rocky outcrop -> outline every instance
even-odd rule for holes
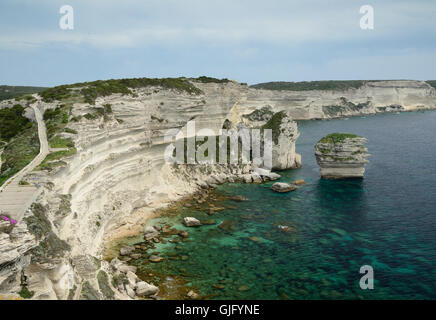
[[[20,291],[19,282],[20,284],[19,276],[24,268],[30,264],[31,256],[29,251],[38,245],[34,236],[28,232],[27,227],[25,223],[12,225],[7,221],[0,220],[0,292],[16,292]]]
[[[272,130],[272,170],[279,170],[292,169],[301,167],[301,155],[295,152],[295,144],[300,134],[299,134],[296,122],[292,120],[291,113],[288,111],[280,111],[282,112],[275,113],[267,123],[261,127],[264,129],[268,129]]]
[[[316,159],[320,167],[321,178],[327,179],[358,178],[363,178],[365,170],[365,165],[368,161],[366,159],[369,155],[365,146],[367,139],[353,134],[333,133],[335,134],[330,134],[320,140],[315,147],[315,151]]]

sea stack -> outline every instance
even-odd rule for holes
[[[370,156],[366,147],[365,146],[367,139],[354,134],[344,133],[333,133],[326,136],[319,141],[315,147],[315,154],[317,162],[320,167],[320,171],[322,179],[336,179],[359,178],[363,178],[365,170],[365,164],[369,161],[365,159]]]
[[[301,155],[295,152],[295,144],[300,134],[298,130],[297,123],[293,120],[289,111],[281,111],[274,114],[266,124],[262,126],[262,129],[272,129],[272,170],[282,170],[298,168],[302,166],[301,161]]]

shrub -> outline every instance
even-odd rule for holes
[[[25,299],[29,299],[33,297],[34,293],[33,291],[29,291],[28,287],[23,285],[22,288],[19,293],[20,296]]]
[[[203,83],[227,83],[231,81],[226,78],[222,79],[219,79],[211,77],[203,76],[201,76],[197,78],[192,79],[195,81]]]
[[[0,110],[0,140],[10,141],[9,140],[25,130],[32,127],[32,122],[23,115],[25,109],[21,104],[17,104],[10,108],[5,108]]]
[[[75,130],[70,128],[65,128],[64,131],[65,132],[72,134],[77,134],[79,133]]]

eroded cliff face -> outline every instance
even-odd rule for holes
[[[60,299],[73,298],[75,289],[86,283],[85,287],[87,294],[104,298],[97,275],[101,271],[108,272],[108,264],[98,261],[107,241],[138,232],[143,222],[154,210],[213,183],[211,176],[223,178],[250,174],[254,168],[244,167],[213,166],[208,169],[181,169],[164,162],[164,153],[168,143],[164,142],[165,133],[170,129],[186,131],[187,121],[195,120],[196,131],[206,128],[218,133],[226,122],[236,126],[241,123],[249,127],[265,126],[277,112],[285,111],[287,118],[280,126],[276,145],[286,145],[285,152],[275,149],[276,168],[281,169],[301,166],[301,160],[295,150],[295,143],[299,134],[294,120],[369,114],[380,112],[436,108],[435,90],[423,82],[409,81],[367,83],[363,88],[339,92],[318,91],[296,92],[259,90],[236,83],[194,83],[204,93],[198,95],[155,87],[134,90],[136,95],[113,95],[97,99],[95,107],[84,103],[74,103],[70,117],[81,118],[76,122],[69,121],[68,127],[78,133],[63,132],[61,136],[73,138],[77,153],[56,163],[51,171],[38,171],[31,174],[41,185],[42,191],[36,202],[39,205],[26,212],[24,223],[30,225],[32,217],[43,215],[45,229],[42,238],[34,241],[39,244],[43,241],[51,250],[44,248],[35,252],[33,240],[25,241],[29,246],[25,251],[30,253],[32,260],[23,262],[17,270],[7,291],[19,285],[21,268],[28,277],[28,289],[35,292],[34,299]],[[107,104],[111,105],[111,114],[95,117],[84,117]],[[52,110],[63,102],[47,103],[39,101],[38,106],[41,111]],[[244,176],[248,183],[254,181],[254,177]],[[115,298],[129,298],[116,292]],[[38,238],[34,231],[28,236]],[[263,110],[251,116],[257,110]]]
[[[271,106],[273,111],[290,110],[293,119],[298,120],[321,119],[327,119],[331,118],[373,114],[381,112],[388,112],[411,111],[423,109],[432,109],[436,108],[436,89],[432,87],[426,82],[409,80],[399,80],[397,81],[385,81],[369,82],[357,89],[352,89],[336,91],[320,91],[316,90],[306,91],[287,91],[263,90],[249,89],[243,100],[240,104],[240,108],[246,112],[252,108],[260,108],[266,106]]]

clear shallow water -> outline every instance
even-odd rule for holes
[[[177,228],[189,231],[191,241],[174,244],[157,245],[156,249],[166,260],[157,264],[147,263],[143,258],[135,261],[143,278],[161,283],[169,290],[193,288],[201,295],[218,299],[436,299],[436,111],[422,113],[407,113],[351,118],[347,120],[299,122],[300,137],[297,143],[297,152],[302,154],[304,168],[283,172],[281,181],[290,182],[302,178],[308,183],[293,193],[278,194],[268,190],[271,183],[260,185],[231,184],[219,186],[214,193],[219,197],[217,205],[227,209],[209,217],[203,209],[181,207],[176,214],[150,221],[150,225],[167,222],[173,223]],[[364,180],[325,181],[320,180],[313,147],[320,138],[331,132],[349,132],[367,137],[369,141],[367,146],[371,155]],[[218,222],[229,220],[232,226],[229,230],[222,230],[213,225],[194,229],[182,227],[181,223],[183,216],[193,216],[202,219],[214,219]],[[359,286],[361,265],[372,265],[375,275],[375,289],[363,291]],[[245,196],[249,201],[241,202],[219,199],[224,194]],[[290,232],[280,232],[278,225],[291,226]],[[167,297],[179,297],[175,294]]]

